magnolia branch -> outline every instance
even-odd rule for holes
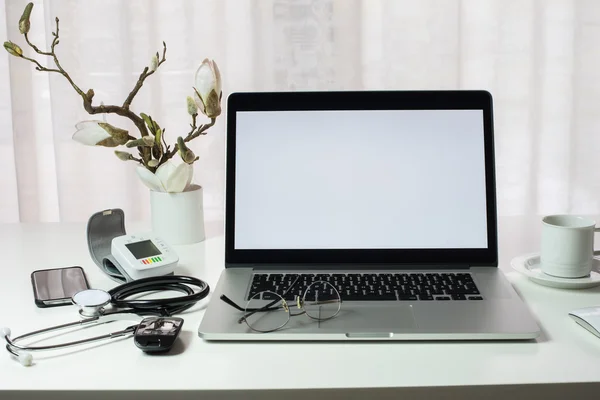
[[[153,74],[166,60],[166,51],[167,49],[166,44],[163,40],[163,52],[162,57],[159,61],[159,52],[156,53],[157,64],[155,69],[150,70],[146,66],[143,71],[140,75],[136,84],[134,88],[128,96],[123,104],[123,108],[128,109],[133,99],[137,94],[141,88],[146,78]]]
[[[48,52],[44,52],[40,50],[32,43],[30,41],[27,33],[24,33],[24,36],[27,43],[35,52],[41,55],[49,56],[53,55],[52,54]]]
[[[122,106],[112,105],[107,105],[93,106],[94,91],[91,89],[85,92],[78,86],[64,69],[59,60],[55,50],[59,42],[60,27],[58,18],[56,18],[56,31],[51,33],[54,36],[49,53],[41,50],[31,42],[26,34],[24,34],[27,44],[37,53],[43,55],[52,57],[57,69],[48,68],[40,64],[37,60],[23,56],[23,58],[35,64],[38,71],[52,72],[60,74],[68,81],[76,92],[82,97],[84,109],[91,115],[98,114],[115,114],[130,119],[138,129],[142,137],[149,135],[147,128],[142,118],[137,115],[129,109],[130,104],[141,88],[146,78],[153,74],[156,69],[149,71],[148,67],[145,68],[139,78],[137,83],[132,91],[128,96]],[[150,149],[142,148],[143,160],[140,160],[145,166],[151,157]],[[156,68],[166,61],[166,43],[163,42],[163,52],[162,57],[157,63]]]
[[[143,113],[138,115],[130,110],[131,103],[142,88],[146,79],[153,74],[166,60],[167,45],[163,42],[162,58],[158,51],[153,58],[149,67],[145,67],[139,76],[135,85],[121,106],[117,105],[93,105],[94,92],[91,88],[85,92],[77,85],[61,64],[55,50],[60,41],[59,37],[60,31],[59,18],[55,18],[56,30],[52,34],[53,38],[49,51],[42,50],[32,43],[28,35],[30,27],[30,14],[34,4],[29,2],[19,22],[19,30],[24,36],[26,42],[36,54],[53,58],[56,68],[47,67],[34,58],[26,57],[19,46],[9,41],[4,43],[5,49],[12,55],[26,60],[34,64],[37,71],[52,72],[62,75],[82,98],[84,108],[88,114],[115,114],[131,120],[141,134],[140,142],[145,144],[138,146],[137,142],[132,147],[137,147],[140,158],[131,155],[128,159],[138,162],[153,172],[160,166],[177,154],[180,146],[176,143],[171,150],[165,139],[165,130],[160,128],[157,123]],[[193,99],[188,96],[188,112],[193,113],[191,129],[185,138],[177,138],[182,146],[201,135],[206,135],[208,129],[215,124],[216,118],[221,112],[220,106],[221,92],[209,91],[209,98],[201,101],[206,105],[206,114],[212,117],[210,123],[197,126],[197,110],[193,103]],[[214,86],[220,88],[220,77],[215,62],[205,60],[201,67],[209,68],[209,73],[215,81]],[[150,141],[146,136],[154,136],[154,140]],[[123,154],[116,154],[122,159]],[[128,135],[130,140],[136,139]]]
[[[42,66],[37,60],[29,58],[25,56],[20,57],[37,65],[36,66],[35,70],[40,71],[54,72],[61,73],[61,71],[54,69],[52,69]]]
[[[201,135],[207,134],[207,130],[215,124],[217,118],[211,118],[211,122],[208,124],[204,124],[196,129],[195,124],[196,119],[194,114],[193,119],[193,125],[191,132],[184,138],[184,142],[188,142],[192,140]],[[165,154],[161,160],[161,164],[173,157],[178,152],[179,148],[178,144],[175,144],[173,150]]]
[[[184,142],[188,142],[194,139],[200,135],[205,135],[207,130],[215,124],[216,120],[216,118],[211,118],[211,122],[209,124],[205,124],[201,125],[198,129],[190,135],[189,133],[185,139],[184,137]]]

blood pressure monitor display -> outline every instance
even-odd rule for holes
[[[135,235],[124,235],[113,238],[111,244],[111,253],[116,261],[132,279],[139,279],[152,276],[165,275],[173,272],[179,260],[175,251],[161,238],[153,234],[137,234]]]
[[[154,244],[151,240],[146,240],[142,241],[133,243],[125,244],[127,248],[133,255],[137,260],[144,258],[151,257],[162,254],[158,248]]]

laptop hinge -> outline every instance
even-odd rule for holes
[[[410,265],[406,264],[389,265],[369,264],[228,264],[225,268],[248,268],[266,270],[341,270],[339,271],[358,270],[379,271],[392,270],[396,271],[401,270],[466,270],[473,266],[465,264],[441,264],[432,265],[414,264]],[[493,267],[491,265],[487,267]]]

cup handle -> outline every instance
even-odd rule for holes
[[[593,251],[594,256],[596,256],[600,255],[600,250],[594,250],[594,253]],[[594,232],[600,232],[600,227],[596,227],[595,229],[594,227]]]

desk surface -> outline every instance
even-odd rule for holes
[[[523,385],[543,383],[599,383],[600,340],[573,322],[567,315],[569,310],[600,304],[600,288],[577,291],[554,289],[537,285],[511,269],[510,261],[513,257],[538,250],[539,218],[500,217],[500,266],[533,313],[544,332],[537,341],[522,342],[421,343],[208,343],[199,338],[196,333],[207,299],[186,314],[180,343],[171,355],[157,356],[144,355],[128,338],[61,352],[34,353],[36,364],[30,368],[23,367],[4,352],[0,352],[0,390],[180,390],[203,391],[221,390],[324,389],[380,388],[475,387],[490,385]],[[84,268],[92,287],[109,289],[116,284],[104,276],[90,259],[87,249],[84,224],[0,224],[0,239],[4,246],[0,271],[0,324],[11,328],[14,336],[44,327],[78,319],[72,306],[40,309],[34,305],[30,281],[31,271],[78,264]],[[221,224],[208,222],[207,240],[199,244],[175,247],[181,258],[177,273],[201,277],[214,286],[223,267],[223,240]],[[115,331],[118,325],[108,324],[87,329],[86,335]],[[145,226],[127,226],[129,232],[144,230]]]

